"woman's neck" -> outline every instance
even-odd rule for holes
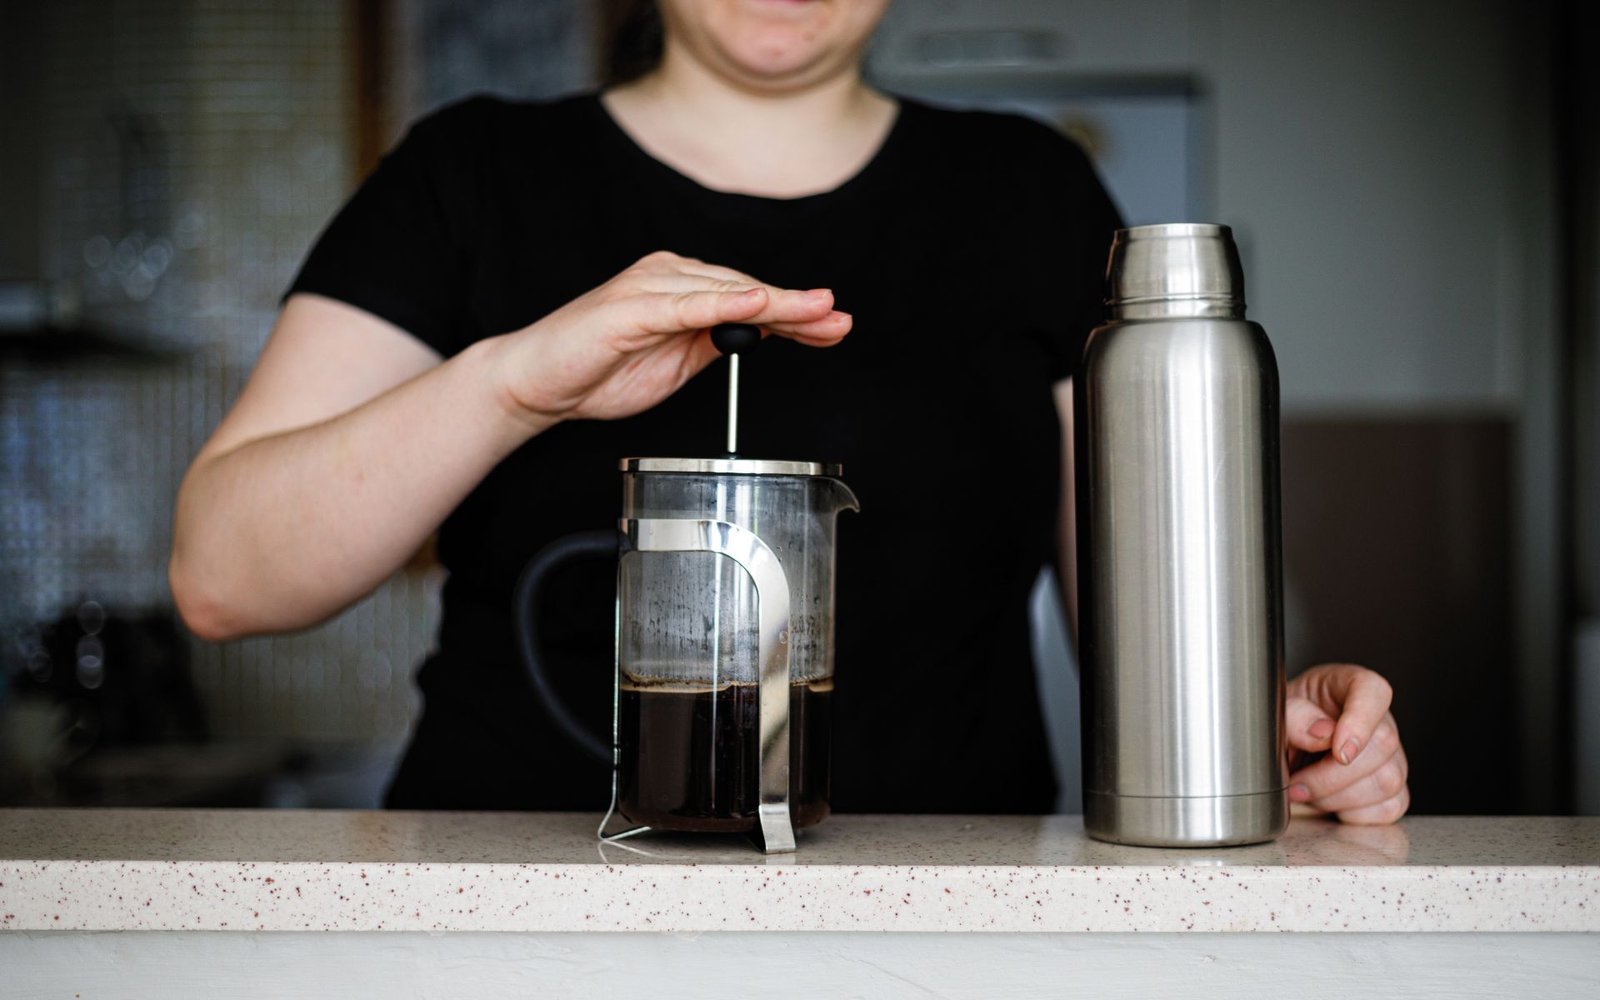
[[[638,80],[607,92],[602,98],[607,109],[622,128],[651,155],[709,188],[770,197],[795,197],[833,189],[858,172],[876,153],[893,122],[896,103],[867,87],[853,69],[798,88],[762,90],[741,86],[669,47],[660,68]]]

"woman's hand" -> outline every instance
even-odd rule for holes
[[[617,276],[520,331],[498,339],[495,361],[496,381],[510,410],[539,426],[567,419],[604,419],[630,416],[655,406],[718,356],[708,334],[712,325],[734,322],[748,323],[812,346],[833,346],[851,329],[851,316],[833,309],[833,294],[827,289],[791,290],[768,285],[740,272],[662,251],[648,255]]]
[[[1314,666],[1288,683],[1286,715],[1291,770],[1289,800],[1336,814],[1342,822],[1356,824],[1385,824],[1397,821],[1409,807],[1408,767],[1395,720],[1389,711],[1393,689],[1378,673],[1349,663]]]
[[[170,579],[179,610],[195,633],[214,640],[306,627],[346,607],[392,573],[496,465],[532,437],[564,418],[626,416],[652,407],[716,357],[707,328],[722,322],[747,322],[806,343],[826,347],[849,332],[851,317],[833,310],[831,292],[782,290],[729,270],[659,252],[523,330],[478,342],[446,360],[407,333],[354,307],[308,294],[291,297],[240,399],[196,458],[179,493]]]

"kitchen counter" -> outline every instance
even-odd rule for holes
[[[1600,932],[1600,819],[1414,817],[1393,828],[1362,828],[1302,818],[1276,843],[1245,848],[1178,850],[1118,847],[1087,840],[1078,817],[834,817],[805,836],[796,855],[764,857],[739,837],[656,837],[603,846],[595,841],[592,815],[542,814],[129,810],[0,810],[0,927],[31,930],[612,931],[802,930],[807,931],[1557,931]]]
[[[35,958],[61,946],[50,943],[99,931],[172,932],[213,941],[249,938],[258,943],[238,958],[246,964],[275,938],[298,939],[338,969],[353,968],[333,939],[438,942],[460,934],[474,954],[556,941],[565,955],[604,953],[607,939],[634,956],[664,950],[663,963],[687,940],[713,941],[684,962],[715,960],[718,947],[746,957],[798,941],[838,939],[823,951],[844,955],[854,939],[880,964],[902,951],[912,973],[937,976],[945,995],[963,995],[938,963],[975,946],[1059,958],[1081,947],[1104,957],[1138,936],[1167,942],[1160,955],[1232,954],[1272,967],[1261,943],[1220,945],[1222,939],[1352,941],[1322,955],[1365,954],[1364,934],[1442,951],[1440,975],[1464,974],[1481,963],[1526,982],[1530,956],[1582,994],[1600,993],[1600,884],[1600,819],[1414,817],[1389,828],[1362,828],[1298,817],[1278,842],[1246,848],[1179,850],[1118,847],[1089,841],[1078,817],[836,817],[803,836],[799,853],[766,858],[737,837],[656,837],[603,846],[594,841],[595,816],[563,814],[110,810],[0,810],[0,930],[0,966],[27,940]],[[1179,974],[1172,982],[1139,981],[1175,996],[1206,981]],[[1542,982],[1543,995],[1565,995],[1559,983]],[[1284,968],[1307,968],[1290,947]],[[485,931],[508,940],[485,945]]]

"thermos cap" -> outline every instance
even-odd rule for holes
[[[1160,310],[1165,315],[1242,315],[1245,305],[1242,269],[1229,227],[1215,224],[1179,223],[1133,227],[1116,231],[1110,252],[1107,271],[1106,305],[1113,307],[1171,305]]]

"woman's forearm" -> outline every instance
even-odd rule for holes
[[[337,417],[305,427],[255,439],[196,461],[179,491],[171,571],[172,590],[186,621],[196,633],[213,640],[304,627],[325,619],[373,589],[402,563],[502,458],[553,421],[540,421],[507,405],[491,376],[497,340],[488,340]]]

